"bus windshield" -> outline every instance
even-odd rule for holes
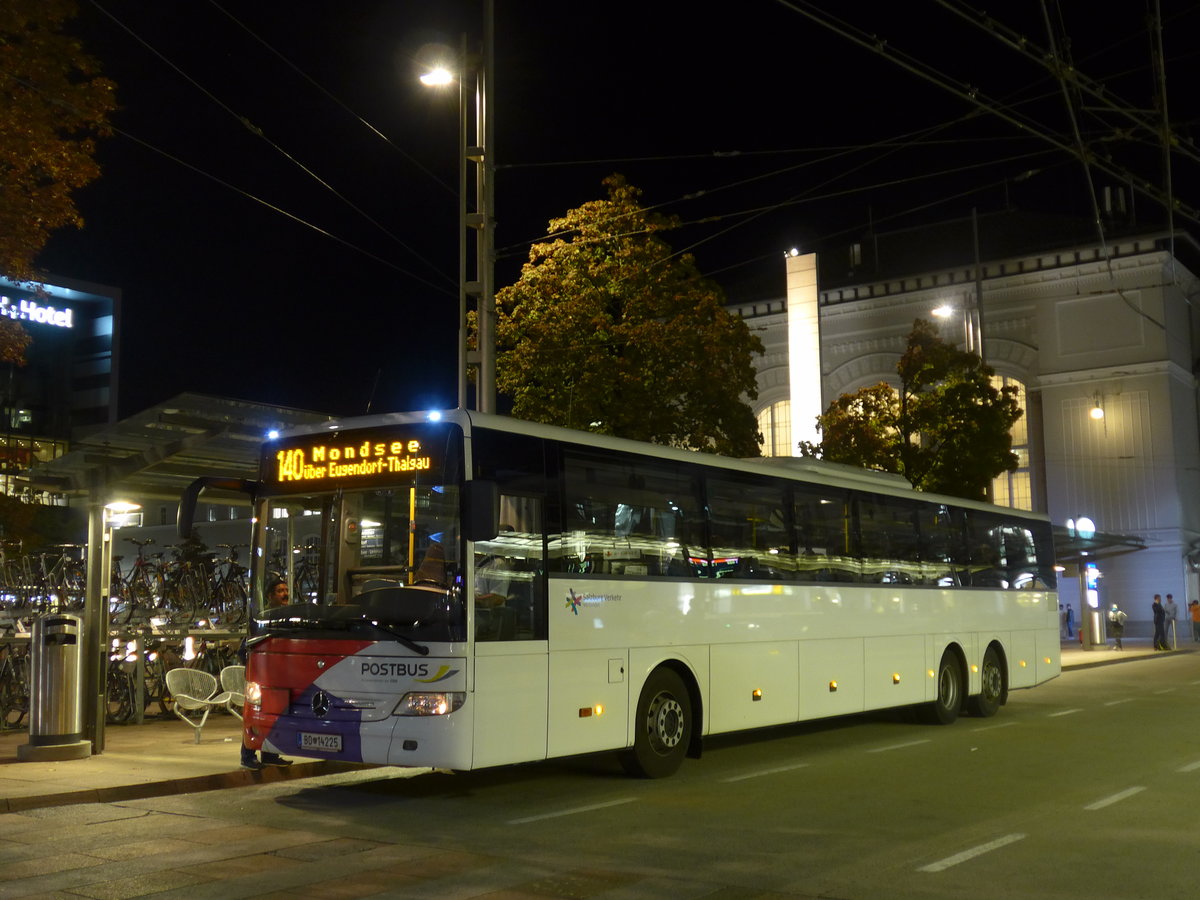
[[[420,485],[368,490],[341,490],[272,498],[266,501],[259,550],[268,563],[263,569],[259,596],[268,599],[257,621],[275,634],[282,630],[356,632],[370,639],[407,638],[420,641],[462,641],[466,626],[461,598],[461,548],[459,538],[459,491],[456,485]],[[270,608],[269,588],[280,579],[289,586],[289,605]]]

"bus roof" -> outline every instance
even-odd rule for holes
[[[469,410],[447,410],[392,413],[344,418],[289,430],[283,437],[338,431],[347,431],[420,422],[446,421],[458,424],[468,436],[476,427],[536,437],[593,449],[606,449],[660,459],[746,472],[755,472],[850,489],[871,490],[895,496],[911,496],[925,501],[984,510],[1002,510],[1004,514],[1048,521],[1043,514],[956,497],[915,490],[903,476],[805,457],[779,457],[735,458],[566,428]]]

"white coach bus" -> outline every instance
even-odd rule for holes
[[[1044,516],[912,491],[901,478],[808,460],[723,458],[459,410],[350,419],[287,434],[264,445],[259,482],[236,484],[256,498],[251,570],[255,588],[244,732],[251,746],[318,758],[463,770],[614,750],[631,773],[655,778],[672,774],[708,735],[894,707],[916,706],[931,722],[949,724],[962,712],[993,716],[1013,689],[1032,687],[1060,674],[1060,651],[1051,528]],[[200,491],[232,484],[201,478],[184,493],[180,523],[186,533]],[[280,578],[289,583],[291,605],[264,609],[266,590]]]

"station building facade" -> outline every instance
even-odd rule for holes
[[[1194,306],[1200,299],[1200,247],[1191,236],[1109,222],[1103,241],[1093,228],[1063,219],[1000,214],[871,236],[846,248],[786,255],[787,295],[731,306],[763,340],[767,351],[759,360],[757,412],[767,455],[792,455],[799,439],[817,440],[814,419],[835,397],[881,381],[898,385],[895,368],[915,319],[939,321],[944,339],[981,353],[1003,382],[1019,387],[1025,414],[1012,432],[1020,467],[996,480],[995,502],[1047,513],[1056,526],[1088,516],[1102,532],[1140,537],[1147,549],[1098,562],[1100,604],[1119,603],[1135,623],[1149,621],[1152,595],[1172,593],[1180,608],[1179,636],[1190,641],[1186,602],[1200,597],[1200,429],[1196,372],[1200,364],[1200,319]],[[1081,584],[1070,569],[1060,581],[1061,598],[1080,613]]]

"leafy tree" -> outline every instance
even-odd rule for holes
[[[604,181],[609,197],[590,202],[549,223],[549,242],[534,244],[518,281],[497,293],[497,388],[512,398],[515,417],[681,447],[738,456],[758,455],[761,440],[753,412],[743,399],[757,396],[752,358],[764,348],[741,319],[726,312],[722,290],[700,275],[690,254],[674,255],[661,233],[678,225],[677,219],[653,213],[640,206],[640,191],[615,174]]]
[[[109,133],[108,116],[115,108],[114,83],[98,75],[98,63],[83,50],[79,41],[61,32],[64,25],[77,12],[73,0],[5,0],[0,5],[0,272],[20,281],[33,278],[33,261],[55,229],[68,225],[80,227],[84,224],[70,194],[95,179],[101,172],[93,157],[95,137]]]
[[[1018,459],[1011,449],[1011,429],[1020,416],[1016,387],[995,388],[990,381],[995,372],[974,354],[961,351],[941,340],[933,324],[917,319],[909,336],[906,351],[898,362],[899,391],[883,382],[837,398],[816,421],[823,438],[818,445],[802,444],[801,453],[903,475],[918,489],[983,500],[991,481],[1002,472],[1017,468]]]

